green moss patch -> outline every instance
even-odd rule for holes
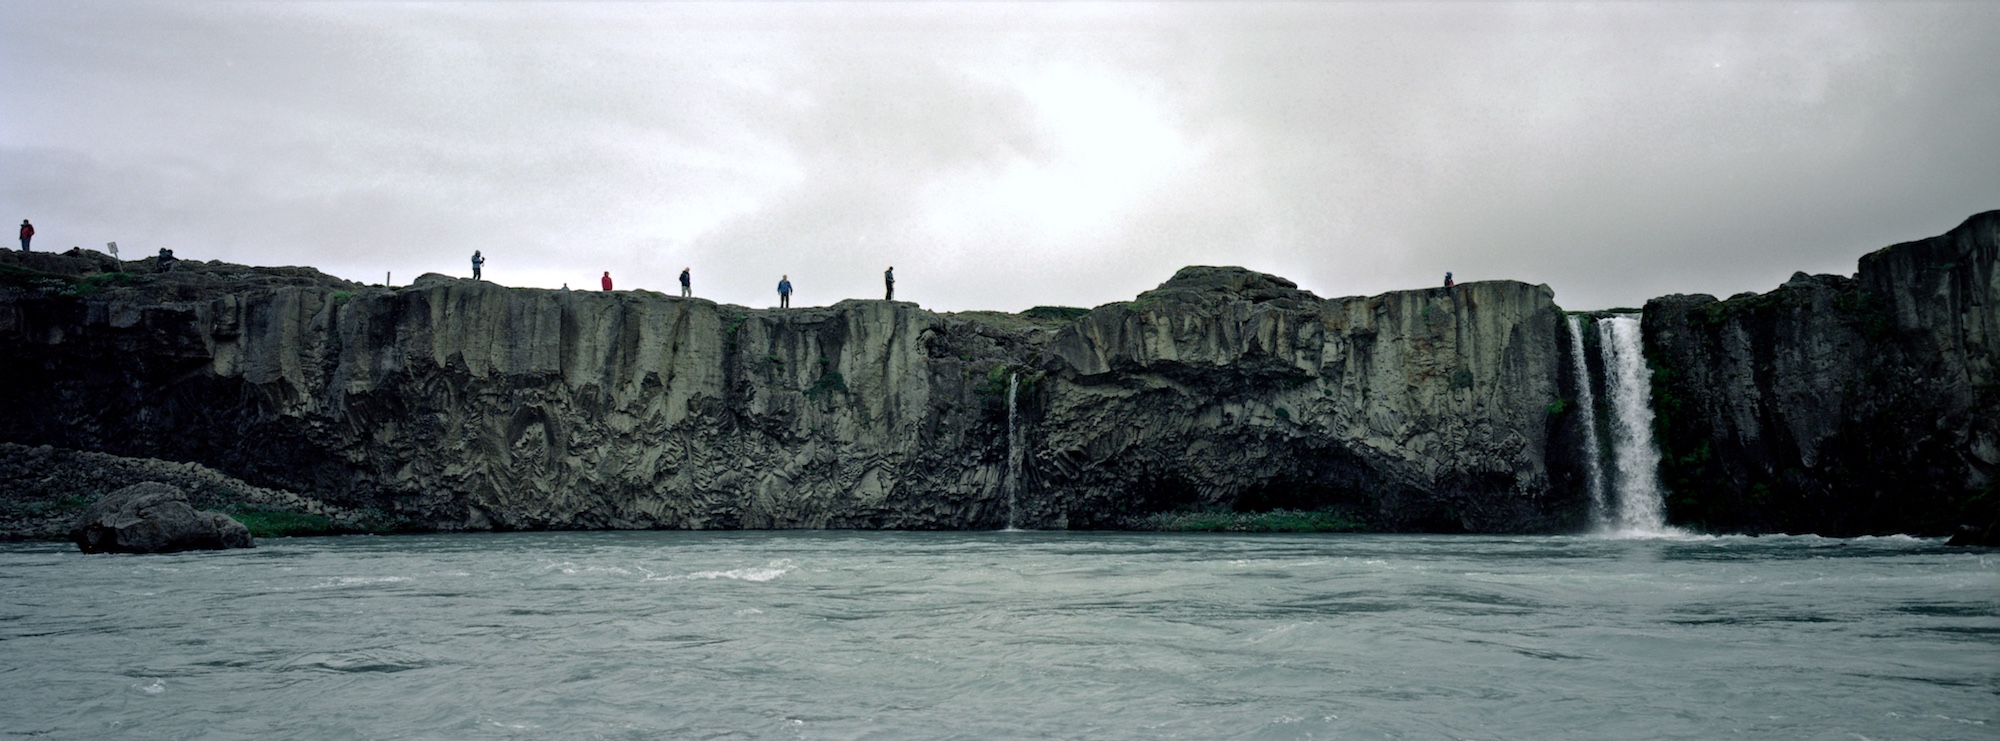
[[[317,515],[251,506],[237,506],[226,509],[226,513],[246,526],[254,537],[260,538],[338,534],[347,531],[328,518]]]

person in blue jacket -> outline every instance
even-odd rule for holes
[[[789,301],[794,289],[788,279],[788,274],[782,277],[777,287],[780,299],[780,308],[789,308]]]

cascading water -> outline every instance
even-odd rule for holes
[[[1583,457],[1586,463],[1586,482],[1590,505],[1591,529],[1600,531],[1607,528],[1609,517],[1604,481],[1605,474],[1601,458],[1602,450],[1597,430],[1596,407],[1591,376],[1585,354],[1585,345],[1579,316],[1572,315],[1567,318],[1572,350],[1574,376],[1577,380],[1576,408],[1583,425]]]
[[[1651,407],[1649,373],[1643,356],[1640,320],[1632,316],[1613,316],[1598,321],[1606,377],[1605,382],[1616,499],[1616,518],[1605,523],[1608,529],[1624,535],[1667,535],[1679,532],[1665,525],[1664,504],[1659,485],[1658,469],[1661,456],[1653,435],[1654,416]]]
[[[1008,438],[1007,467],[1003,485],[1007,495],[1008,509],[1007,530],[1018,530],[1018,492],[1023,452],[1020,443],[1020,431],[1017,419],[1017,408],[1018,374],[1010,374],[1007,392],[1008,426]]]

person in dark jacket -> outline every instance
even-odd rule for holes
[[[602,291],[613,291],[613,283],[612,279],[609,275],[608,271],[604,271],[601,280]]]
[[[681,288],[681,297],[691,297],[691,268],[685,266],[679,277],[679,281]]]
[[[777,288],[780,298],[780,308],[789,308],[789,301],[793,291],[792,284],[789,282],[788,275],[781,276],[781,280],[778,284]]]
[[[1445,275],[1444,282],[1444,287],[1449,289],[1455,286],[1452,273],[1448,271]]]
[[[480,251],[476,250],[471,257],[472,277],[476,281],[481,279],[482,268],[485,261]]]
[[[893,273],[893,265],[886,270],[884,275],[886,292],[885,300],[893,301],[895,279]]]
[[[22,251],[26,252],[30,251],[30,241],[35,232],[33,227],[28,220],[24,219],[20,229],[20,238]]]

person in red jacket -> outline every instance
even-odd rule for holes
[[[22,250],[24,252],[30,251],[30,241],[35,232],[34,229],[28,220],[24,219],[20,229],[20,238]]]
[[[612,279],[609,275],[608,271],[604,271],[601,281],[602,289],[605,291],[613,291],[613,283]]]

